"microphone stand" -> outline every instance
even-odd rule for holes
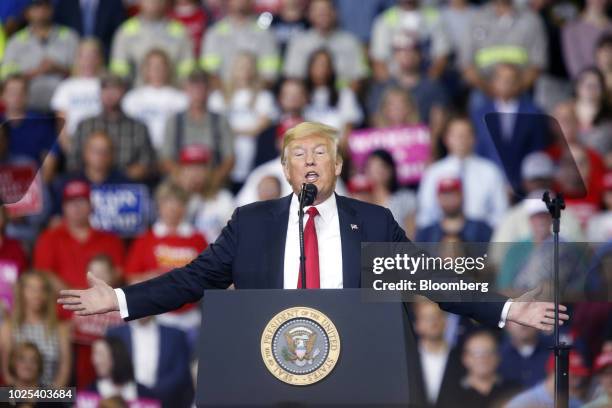
[[[544,201],[552,218],[553,224],[553,246],[554,252],[553,256],[554,294],[554,344],[553,348],[555,359],[554,398],[554,408],[568,408],[569,402],[569,352],[572,347],[564,342],[560,342],[559,329],[559,308],[560,298],[559,265],[559,239],[561,211],[566,208],[562,193],[557,193],[555,197],[551,198],[547,190],[543,195],[542,201]]]
[[[299,198],[299,209],[298,213],[299,223],[299,235],[300,257],[300,266],[301,288],[306,290],[306,267],[305,260],[304,237],[304,228],[303,224],[304,214],[304,208],[306,192],[306,185],[305,182],[302,186],[301,192]]]

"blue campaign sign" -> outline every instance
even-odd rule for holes
[[[144,231],[148,225],[150,205],[150,198],[148,190],[143,184],[107,184],[92,188],[91,198],[93,206],[93,211],[91,222],[94,227],[106,231],[113,232],[125,237],[132,237]]]

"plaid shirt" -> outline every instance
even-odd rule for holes
[[[156,160],[155,151],[152,145],[146,125],[123,114],[117,119],[110,119],[103,114],[83,120],[78,126],[73,139],[73,144],[71,150],[68,154],[68,166],[70,170],[76,171],[82,168],[83,164],[83,148],[87,137],[92,133],[96,131],[102,131],[109,135],[113,143],[115,168],[123,168],[137,163],[149,166],[154,164]]]

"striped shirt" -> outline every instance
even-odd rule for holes
[[[114,149],[114,153],[115,167],[123,169],[128,166],[135,164],[142,164],[148,166],[153,166],[156,160],[155,154],[146,125],[123,114],[118,118],[110,118],[103,114],[86,119],[80,122],[74,135],[73,144],[71,150],[68,155],[68,166],[70,170],[76,171],[82,168],[83,164],[83,147],[88,136],[95,131],[102,131],[109,135],[112,141]]]

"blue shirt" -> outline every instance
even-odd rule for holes
[[[35,161],[40,165],[44,159],[44,155],[48,152],[55,155],[59,154],[59,146],[56,142],[57,137],[56,124],[55,118],[51,116],[28,112],[23,120],[18,121],[14,120],[8,121],[4,126],[8,132],[9,138],[9,154],[17,156],[25,156],[30,158]],[[5,123],[6,119],[0,116],[0,122]]]
[[[502,377],[526,387],[531,387],[536,385],[546,377],[546,364],[551,352],[549,348],[552,342],[550,336],[540,336],[532,354],[525,357],[513,346],[507,337],[500,346],[500,352],[501,362],[498,368],[498,371]]]
[[[545,382],[541,382],[540,384],[518,395],[509,402],[506,406],[506,408],[523,408],[527,407],[534,408],[546,408],[553,407],[554,402],[552,393],[549,393],[545,386]],[[581,405],[580,401],[570,396],[569,399],[569,408],[579,408]]]

